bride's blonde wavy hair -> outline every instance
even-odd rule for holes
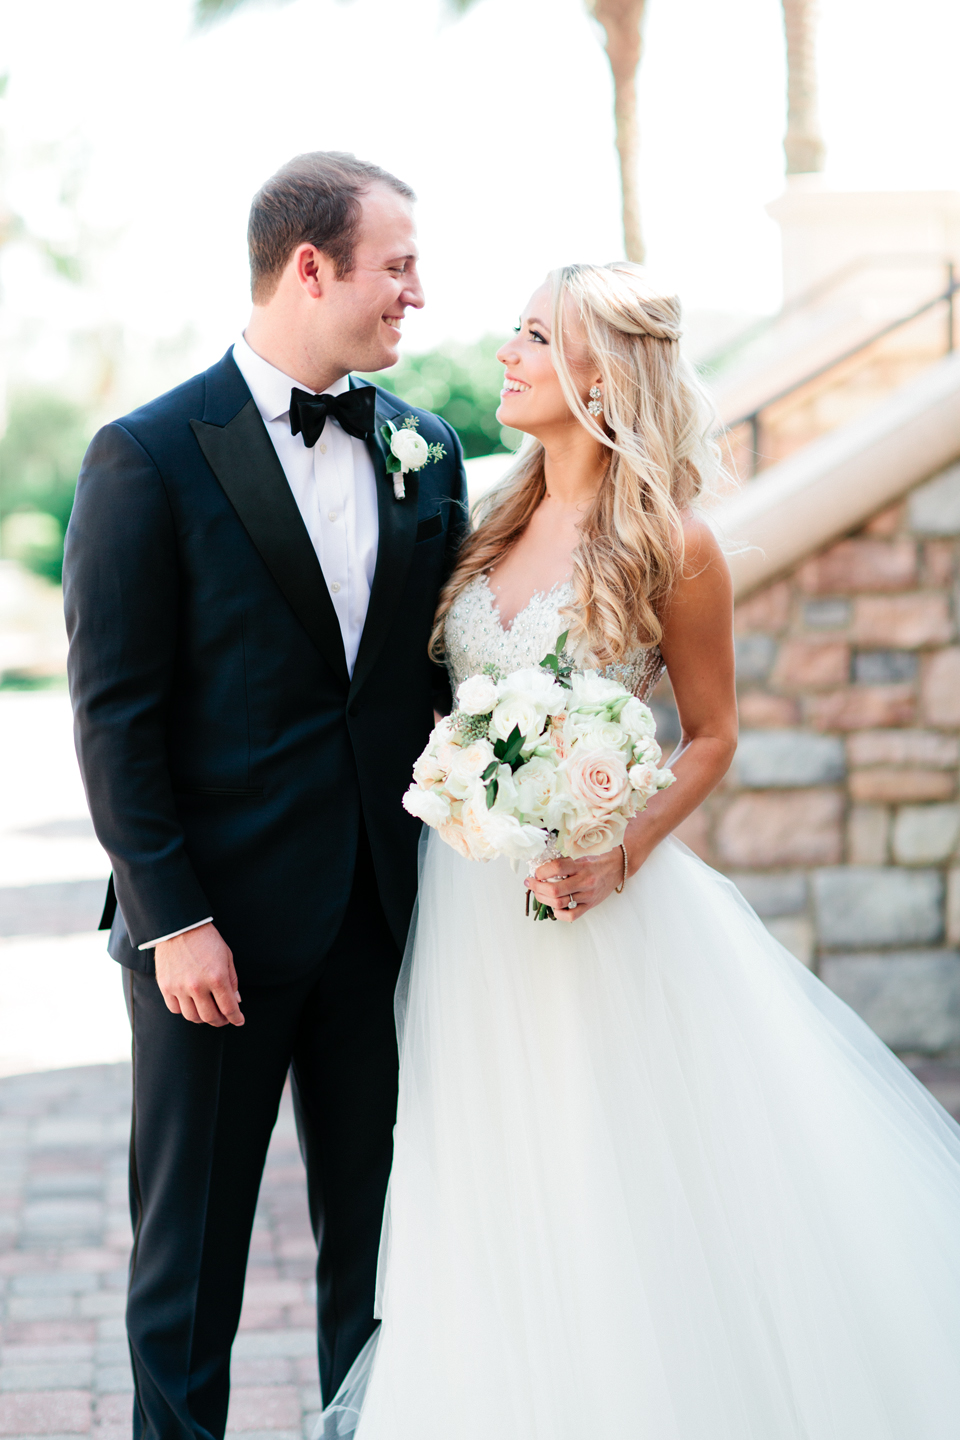
[[[570,648],[583,640],[597,662],[621,662],[638,644],[656,645],[663,635],[659,613],[684,567],[683,518],[713,484],[719,470],[719,449],[709,438],[716,422],[713,407],[691,366],[680,353],[680,301],[655,289],[641,266],[627,261],[604,265],[571,265],[551,272],[553,360],[565,398],[577,419],[609,452],[596,500],[580,526],[582,538],[573,555],[574,604],[564,612],[571,624]],[[474,527],[461,548],[454,571],[441,593],[430,647],[433,657],[442,659],[444,621],[454,601],[471,580],[493,568],[519,538],[545,493],[543,445],[527,445],[504,479],[474,507]],[[602,374],[603,414],[595,419],[589,414],[570,368],[568,322],[575,315],[585,342],[586,360],[577,355],[577,369],[587,364]]]

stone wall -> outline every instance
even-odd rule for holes
[[[899,1050],[933,1053],[960,1049],[960,806],[957,787],[960,756],[960,473],[959,462],[850,535],[736,606],[736,630],[741,739],[734,767],[721,787],[681,829],[681,838],[712,864],[731,876],[777,937],[861,1013],[886,1041]],[[670,733],[670,707],[663,697],[663,730]]]

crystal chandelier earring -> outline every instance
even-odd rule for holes
[[[593,385],[589,392],[589,402],[587,407],[589,414],[595,418],[600,416],[603,412],[602,396],[602,392],[599,385]]]

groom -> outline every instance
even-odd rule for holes
[[[289,1068],[318,1247],[319,1356],[323,1397],[328,1402],[374,1327],[374,1278],[395,1115],[397,1066],[392,997],[416,888],[418,825],[399,803],[446,686],[426,652],[437,599],[464,527],[465,481],[458,438],[443,421],[349,375],[395,364],[405,310],[422,306],[410,187],[346,153],[311,153],[287,163],[254,197],[248,229],[254,309],[245,333],[210,370],[100,431],[86,454],[66,542],[65,593],[77,749],[97,834],[114,864],[103,927],[112,924],[108,951],[122,965],[133,1030],[134,1101],[130,1181],[134,1237],[127,1318],[135,1386],[134,1435],[152,1440],[211,1440],[226,1429],[230,1361],[263,1162]],[[397,485],[389,431],[412,416],[437,454]]]

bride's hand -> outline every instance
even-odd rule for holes
[[[623,851],[618,845],[614,850],[601,855],[575,860],[564,858],[548,862],[538,868],[534,877],[526,880],[525,884],[542,903],[552,906],[557,919],[563,921],[573,921],[606,899],[622,883],[624,870]],[[571,897],[577,904],[569,909]]]

